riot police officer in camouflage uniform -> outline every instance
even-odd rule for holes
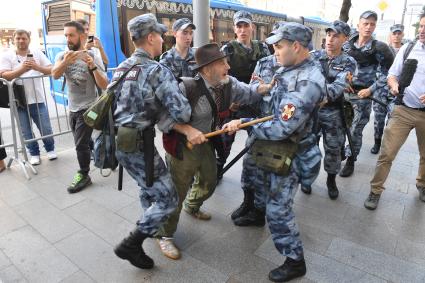
[[[385,85],[385,87],[378,89],[376,93],[375,97],[388,105],[385,107],[373,101],[374,121],[374,135],[375,141],[374,145],[371,150],[371,154],[376,154],[380,151],[382,137],[385,125],[385,121],[388,114],[391,113],[391,109],[393,108],[393,103],[394,97],[389,91],[388,85]],[[390,27],[390,38],[389,47],[395,57],[402,44],[404,26],[400,24],[396,24]],[[379,72],[377,76],[380,76]]]
[[[239,11],[234,14],[233,20],[234,22],[234,31],[237,38],[224,45],[221,50],[227,55],[229,55],[228,59],[230,67],[229,75],[236,77],[240,81],[247,83],[251,81],[251,76],[255,68],[257,61],[262,58],[270,55],[267,45],[256,40],[252,40],[253,29],[252,22],[252,14],[246,11]]]
[[[354,59],[342,52],[342,46],[350,34],[350,27],[344,22],[337,20],[330,27],[326,29],[326,42],[325,49],[312,52],[312,57],[317,63],[326,79],[327,89],[326,104],[319,110],[318,131],[321,131],[323,135],[323,145],[325,150],[324,165],[324,170],[328,173],[327,182],[328,194],[331,199],[336,199],[339,194],[335,179],[341,167],[341,157],[340,150],[345,141],[344,123],[343,116],[343,102],[345,89],[349,88],[349,77],[356,72],[356,63]],[[302,191],[307,194],[311,194],[311,189],[307,190],[303,186]]]
[[[255,191],[255,205],[258,210],[266,211],[266,216],[275,246],[279,252],[286,257],[285,263],[269,273],[269,280],[276,282],[285,282],[297,277],[303,276],[306,272],[303,248],[292,207],[300,173],[299,158],[316,143],[316,138],[312,131],[313,121],[312,117],[322,99],[324,98],[325,80],[319,69],[310,57],[308,47],[313,33],[309,28],[297,23],[287,23],[274,35],[267,39],[267,43],[274,44],[275,55],[284,67],[279,69],[275,76],[276,84],[272,91],[273,109],[274,119],[254,126],[252,132],[256,139],[253,146],[253,153],[258,170],[257,174],[262,176],[263,186]],[[232,131],[237,130],[239,125],[249,119],[239,119],[228,123],[225,127]]]
[[[244,195],[244,199],[241,205],[231,214],[231,218],[237,226],[242,226],[255,225],[262,226],[265,224],[264,215],[259,215],[257,218],[256,215],[251,215],[242,219],[241,218],[254,208],[254,197],[255,187],[259,182],[257,174],[257,168],[252,157],[251,151],[248,151],[243,158],[243,167],[241,177],[241,184]],[[270,55],[259,59],[253,73],[250,85],[257,86],[262,82],[271,83],[275,73],[281,66],[274,55]],[[265,95],[257,106],[261,117],[271,115],[273,110],[271,109],[272,95]],[[283,26],[284,22],[279,22],[274,25],[271,35],[275,33],[280,26]],[[246,141],[246,147],[250,147],[254,140],[254,138],[251,134]]]
[[[354,171],[354,166],[362,145],[362,132],[370,117],[372,102],[368,97],[386,85],[386,76],[393,61],[394,57],[388,46],[384,43],[373,39],[372,35],[376,27],[377,15],[374,11],[366,11],[361,14],[358,26],[358,34],[354,34],[343,46],[344,52],[351,56],[356,60],[358,69],[357,74],[353,77],[352,88],[355,92],[350,95],[350,102],[353,104],[354,116],[351,130],[354,152],[352,152],[347,145],[346,149],[347,161],[340,173],[341,178],[351,176]],[[378,80],[377,77],[378,70],[380,75]]]
[[[252,22],[252,15],[246,11],[239,11],[234,14],[233,20],[234,22],[234,31],[237,38],[222,46],[221,51],[228,55],[228,62],[230,66],[229,75],[234,77],[238,80],[248,84],[251,80],[251,76],[255,68],[257,61],[262,58],[270,55],[267,45],[256,40],[252,40],[253,29]],[[221,145],[217,143],[216,145],[217,159],[217,169],[218,179],[222,178],[221,171],[225,164],[235,137],[233,136],[224,135],[222,137]],[[257,112],[251,106],[245,105],[234,105],[231,110],[231,116],[246,116],[242,113],[250,113]],[[230,120],[230,116],[224,119],[226,122]]]
[[[194,24],[187,18],[182,18],[175,21],[172,27],[174,36],[176,40],[176,44],[172,48],[161,55],[159,62],[164,65],[168,67],[173,73],[176,78],[185,77],[194,77],[196,73],[194,69],[195,63],[194,50],[191,46],[193,38],[193,32],[196,28]]]
[[[390,37],[389,46],[394,55],[395,56],[403,45],[404,29],[404,25],[400,24],[394,24],[394,25],[390,27]]]
[[[117,256],[123,259],[129,260],[132,265],[141,268],[152,268],[154,264],[152,259],[144,253],[142,246],[145,239],[153,236],[176,208],[179,199],[169,172],[154,146],[152,132],[156,123],[160,120],[162,125],[158,125],[161,130],[168,131],[175,122],[184,123],[189,121],[191,114],[190,105],[179,89],[178,84],[170,70],[152,59],[161,54],[163,40],[161,36],[167,30],[165,26],[158,23],[153,14],[145,14],[131,19],[128,23],[128,29],[136,49],[132,56],[118,66],[114,80],[130,69],[116,93],[116,108],[114,115],[117,128],[117,147],[116,156],[119,162],[140,187],[140,199],[144,214],[133,231],[115,247],[114,251]],[[149,153],[153,155],[152,159],[147,158]],[[146,170],[153,167],[152,171]]]

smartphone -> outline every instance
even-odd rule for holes
[[[94,41],[94,36],[93,35],[89,35],[88,38],[88,42],[90,43]]]
[[[28,53],[26,57],[27,60],[32,60],[33,58],[33,54],[29,53]]]

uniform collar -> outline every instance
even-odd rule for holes
[[[294,69],[300,68],[308,64],[311,64],[313,62],[311,58],[312,57],[310,57],[306,59],[300,63],[299,64],[287,67],[285,67],[281,70],[284,71],[290,71]]]
[[[194,60],[194,52],[193,48],[189,47],[188,53],[187,53],[185,58],[182,58],[178,52],[175,46],[173,46],[171,50],[171,52],[174,58],[179,58],[186,61],[193,60]]]
[[[146,51],[142,48],[141,49],[140,47],[135,50],[134,55],[138,57],[145,57],[149,59],[153,59],[151,55]]]

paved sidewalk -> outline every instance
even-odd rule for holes
[[[144,245],[145,250],[155,261],[155,269],[147,271],[140,270],[117,258],[113,253],[113,248],[134,226],[141,213],[137,186],[128,175],[124,176],[124,188],[122,192],[117,191],[117,173],[105,179],[96,170],[91,173],[94,184],[78,194],[70,195],[65,191],[77,167],[74,150],[69,148],[73,139],[69,136],[60,140],[69,143],[68,149],[59,151],[59,160],[49,162],[44,156],[41,165],[36,167],[40,174],[27,181],[18,167],[14,166],[0,175],[0,281],[5,282],[212,282],[268,282],[267,277],[269,270],[283,263],[284,259],[275,250],[267,227],[261,228],[245,228],[235,227],[230,220],[230,213],[240,204],[242,197],[240,182],[241,162],[237,163],[225,176],[211,199],[206,202],[205,209],[213,214],[210,222],[197,221],[182,213],[175,242],[183,251],[182,259],[177,261],[168,260],[160,252],[154,240],[148,239]],[[425,203],[419,201],[415,183],[419,157],[415,134],[411,134],[394,164],[378,209],[372,213],[363,207],[363,202],[369,192],[369,182],[375,166],[377,156],[369,154],[373,138],[373,116],[365,131],[364,145],[353,177],[345,179],[337,178],[340,189],[340,197],[335,202],[328,198],[325,184],[326,176],[323,171],[313,187],[313,194],[308,196],[298,191],[295,202],[295,213],[305,247],[308,272],[304,278],[294,282],[425,282]],[[243,148],[245,134],[239,134],[233,155]]]

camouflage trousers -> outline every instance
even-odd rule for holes
[[[143,215],[137,223],[138,228],[142,233],[153,236],[168,218],[170,214],[174,212],[178,204],[178,196],[174,186],[169,172],[163,161],[155,148],[154,157],[154,181],[152,187],[147,187],[145,181],[145,167],[144,154],[141,152],[127,153],[117,150],[116,152],[116,156],[119,162],[126,170],[129,174],[138,184],[140,188],[140,193],[139,195],[141,206],[144,211]]]
[[[294,197],[297,190],[299,179],[299,160],[295,157],[288,176],[280,176],[257,168],[258,173],[263,177],[259,179],[262,186],[257,186],[255,192],[255,207],[260,210],[265,211],[267,221],[275,247],[281,254],[295,260],[300,260],[303,256],[303,245],[300,239],[299,230],[295,220],[295,216],[293,210]]]
[[[383,134],[384,128],[386,124],[385,121],[387,117],[390,118],[390,114],[393,108],[393,96],[389,92],[387,87],[374,93],[374,97],[387,104],[387,108],[373,101],[374,120],[374,139],[381,139]]]
[[[343,122],[341,116],[341,110],[337,108],[333,107],[325,107],[320,110],[318,114],[319,120],[319,124],[318,131],[322,133],[323,139],[323,145],[325,153],[324,162],[324,167],[325,171],[329,174],[338,174],[341,168],[341,149],[345,142],[345,134],[343,126]]]
[[[317,139],[315,135],[311,135],[304,143],[308,143],[308,147],[304,147],[304,149],[297,153],[296,157],[298,170],[297,171],[299,178],[299,183],[303,186],[311,186],[314,182],[318,176],[320,172],[321,162],[322,155],[319,147],[316,143]],[[300,146],[303,147],[303,145],[301,142]]]
[[[350,103],[352,103],[354,114],[352,125],[350,129],[351,134],[352,138],[354,152],[351,152],[350,147],[347,145],[345,148],[345,152],[346,156],[352,156],[355,160],[360,152],[362,144],[363,130],[367,123],[369,122],[372,105],[372,101],[370,99],[350,98]]]

